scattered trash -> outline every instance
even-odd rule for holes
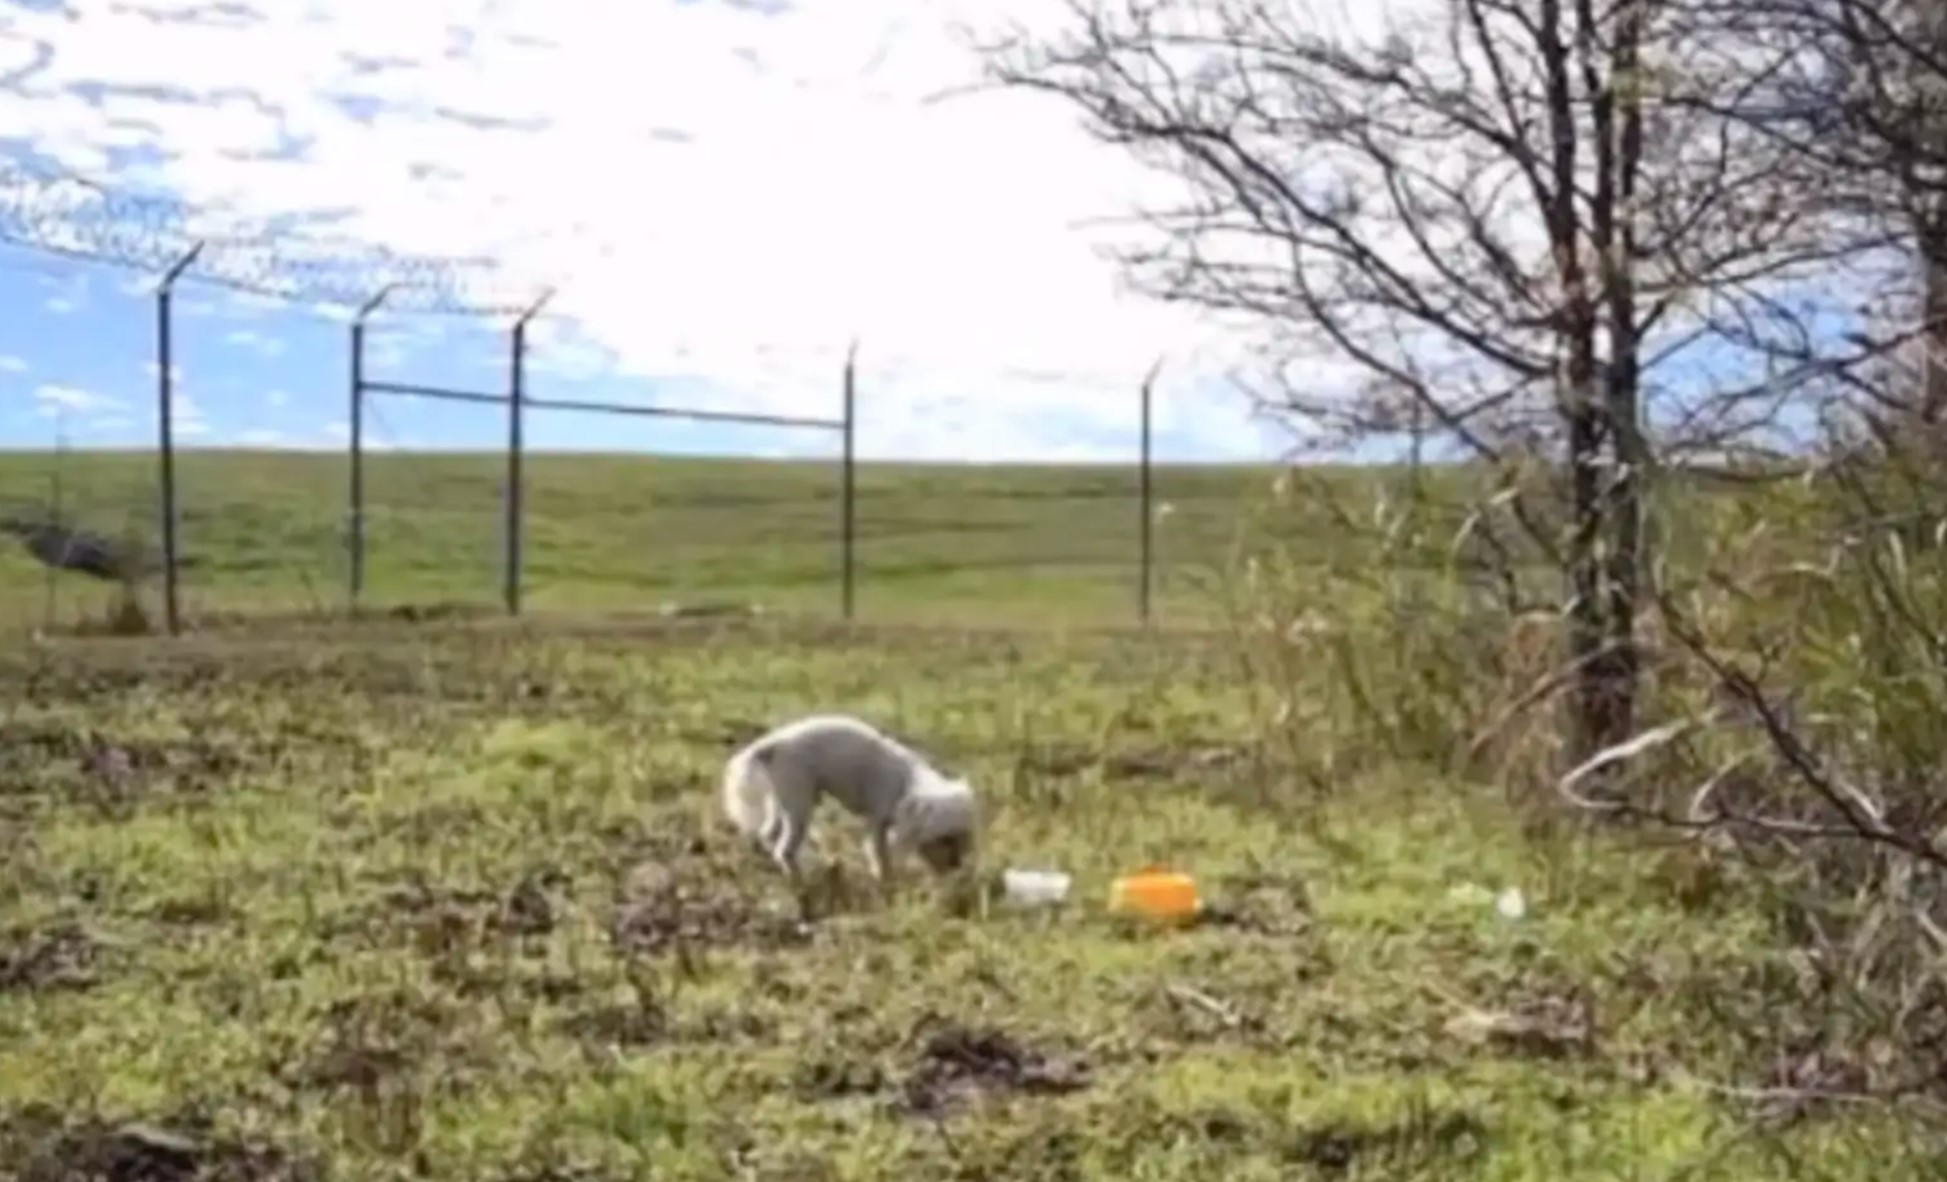
[[[1519,920],[1525,916],[1527,909],[1524,895],[1518,887],[1510,887],[1503,890],[1495,899],[1495,910],[1504,918],[1510,920]]]
[[[1152,919],[1181,920],[1195,917],[1203,908],[1195,880],[1188,875],[1155,868],[1148,868],[1135,874],[1116,879],[1111,888],[1109,908],[1112,912],[1138,914]]]
[[[1478,884],[1469,882],[1457,885],[1450,890],[1447,897],[1451,901],[1467,905],[1480,906],[1492,905],[1496,913],[1504,919],[1512,921],[1523,919],[1527,913],[1527,905],[1524,893],[1517,887],[1507,887],[1497,894]]]
[[[1008,869],[1003,872],[1002,879],[1005,896],[1011,902],[1026,907],[1045,907],[1059,905],[1067,899],[1072,883],[1071,876],[1062,872]]]

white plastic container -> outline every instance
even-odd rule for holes
[[[1071,875],[1054,871],[1005,869],[1002,876],[1005,896],[1011,904],[1028,907],[1047,907],[1059,905],[1067,899],[1072,883]]]

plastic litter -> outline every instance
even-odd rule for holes
[[[1067,899],[1072,883],[1072,876],[1056,871],[1009,869],[1004,870],[1002,877],[1004,894],[1009,902],[1026,907],[1043,907],[1059,905]]]
[[[1517,921],[1525,917],[1528,910],[1525,895],[1519,887],[1510,886],[1496,892],[1476,883],[1462,883],[1450,889],[1447,897],[1454,902],[1470,905],[1489,906],[1504,920]]]
[[[1520,920],[1527,914],[1527,907],[1524,895],[1518,887],[1508,887],[1496,897],[1495,908],[1498,914],[1509,920]]]
[[[1196,881],[1189,875],[1153,867],[1115,880],[1111,886],[1109,909],[1113,912],[1139,915],[1158,920],[1183,920],[1193,918],[1203,909]]]

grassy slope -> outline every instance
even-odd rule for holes
[[[645,607],[667,598],[750,598],[783,607],[835,612],[838,601],[838,470],[834,464],[553,455],[527,459],[526,596],[535,607]],[[1134,618],[1139,519],[1135,475],[1128,469],[868,465],[859,472],[858,603],[868,618],[1015,614]],[[183,549],[206,563],[191,576],[191,601],[203,607],[258,606],[289,610],[344,603],[347,460],[322,453],[191,452],[179,460]],[[490,455],[384,455],[368,458],[368,585],[373,602],[499,602],[502,463]],[[1268,476],[1252,469],[1172,467],[1158,471],[1155,498],[1167,508],[1155,533],[1162,592],[1187,604],[1185,573],[1221,560],[1234,534],[1238,496],[1263,490]],[[155,461],[151,455],[78,453],[61,460],[62,498],[75,518],[98,530],[155,529]],[[47,501],[54,480],[51,455],[0,454],[0,506]],[[0,587],[37,604],[42,579],[18,552],[0,554]]]
[[[426,1178],[1922,1178],[1928,1169],[1898,1128],[1854,1116],[1757,1137],[1675,1067],[1710,1078],[1751,1072],[1753,1048],[1727,1013],[1768,1029],[1761,982],[1784,968],[1750,919],[1683,892],[1654,863],[1611,843],[1533,842],[1481,793],[1414,780],[1405,770],[1348,788],[1345,806],[1267,811],[1238,751],[1246,711],[1229,664],[1216,649],[1115,639],[1044,639],[1033,647],[913,633],[856,639],[762,630],[203,639],[173,650],[104,641],[9,658],[4,677],[31,688],[6,725],[0,906],[0,1113],[215,1122],[209,1144],[270,1142],[330,1162],[344,1178],[386,1177],[409,1161]],[[768,719],[814,706],[864,711],[973,775],[989,797],[995,861],[1066,868],[1079,876],[1077,905],[1061,915],[960,912],[924,889],[903,894],[889,910],[847,887],[859,867],[852,828],[834,818],[816,837],[833,915],[806,943],[789,936],[776,881],[716,827],[711,790],[726,745]],[[950,1068],[926,1052],[942,1022],[998,1029],[1033,1049],[1084,1054],[1089,1087],[1061,1097],[995,1090],[987,1103],[914,1113],[914,1100],[953,1098]],[[1155,858],[1194,869],[1237,922],[1177,933],[1124,927],[1101,914],[1110,876]],[[1467,1006],[1534,1017],[1572,1033],[1591,1004],[1594,1043],[1490,1039],[1452,1024]],[[47,1118],[0,1120],[0,1162],[73,1153]],[[1532,912],[1501,919],[1454,888],[1521,884]]]
[[[215,1123],[208,1144],[273,1143],[363,1179],[416,1168],[424,1177],[1269,1178],[1914,1178],[1935,1176],[1913,1132],[1857,1114],[1759,1136],[1693,1079],[1761,1078],[1777,1039],[1764,988],[1790,966],[1734,899],[1616,842],[1529,838],[1492,795],[1392,767],[1317,808],[1259,800],[1266,787],[1235,759],[1248,709],[1226,654],[1196,641],[542,628],[412,632],[380,627],[156,643],[89,641],[0,655],[0,682],[21,687],[0,735],[0,1179],[37,1153],[74,1161],[89,1118]],[[711,780],[727,745],[760,724],[811,707],[855,709],[885,720],[978,781],[990,801],[992,863],[1066,868],[1079,876],[1077,905],[1063,915],[960,914],[921,891],[885,910],[833,879],[834,916],[806,943],[789,937],[774,880],[713,826]],[[536,459],[533,600],[584,606],[747,589],[771,602],[830,602],[819,572],[834,506],[780,495],[828,484],[828,468]],[[867,615],[1121,616],[1130,501],[1102,494],[1126,477],[1082,471],[876,469],[866,473]],[[211,563],[197,596],[298,607],[300,563],[325,578],[343,473],[340,460],[193,455],[184,461],[189,548]],[[375,533],[373,583],[386,599],[492,599],[493,478],[486,460],[387,457],[373,468],[373,503],[401,510]],[[935,1120],[909,1103],[949,1091],[925,1041],[944,1021],[994,1027],[1033,1047],[1086,1054],[1092,1085],[1061,1097],[1009,1094]],[[1100,913],[1109,877],[1153,858],[1192,868],[1241,922],[1172,933],[1125,929]],[[1220,553],[1244,474],[1169,472],[1161,483],[1175,555]],[[139,503],[146,461],[70,458],[66,486],[94,522]],[[1482,1037],[1454,1020],[1469,1008],[1525,1015],[1561,1035],[1579,1026],[1588,1003],[1593,1041]],[[1525,888],[1532,914],[1510,923],[1455,887]],[[38,490],[30,459],[0,459],[0,501]],[[857,875],[852,829],[834,817],[820,851]],[[3,569],[25,602],[39,578],[17,562]],[[1326,554],[1331,532],[1299,521],[1294,534]],[[825,530],[817,550],[795,540],[791,521]]]

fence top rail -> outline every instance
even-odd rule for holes
[[[443,400],[493,404],[504,404],[509,400],[502,394],[415,384],[367,380],[359,383],[363,392]]]
[[[590,401],[543,398],[523,398],[524,405],[537,409],[685,419],[697,421],[736,423],[842,431],[846,423],[841,419],[781,415],[758,412],[724,411],[695,408],[650,406]]]
[[[667,407],[566,399],[523,397],[520,404],[527,409],[594,413],[837,431],[845,430],[844,419],[780,415],[757,412],[726,411],[679,407]],[[407,383],[366,380],[359,383],[363,392],[445,400],[502,405],[510,403],[509,395]]]

